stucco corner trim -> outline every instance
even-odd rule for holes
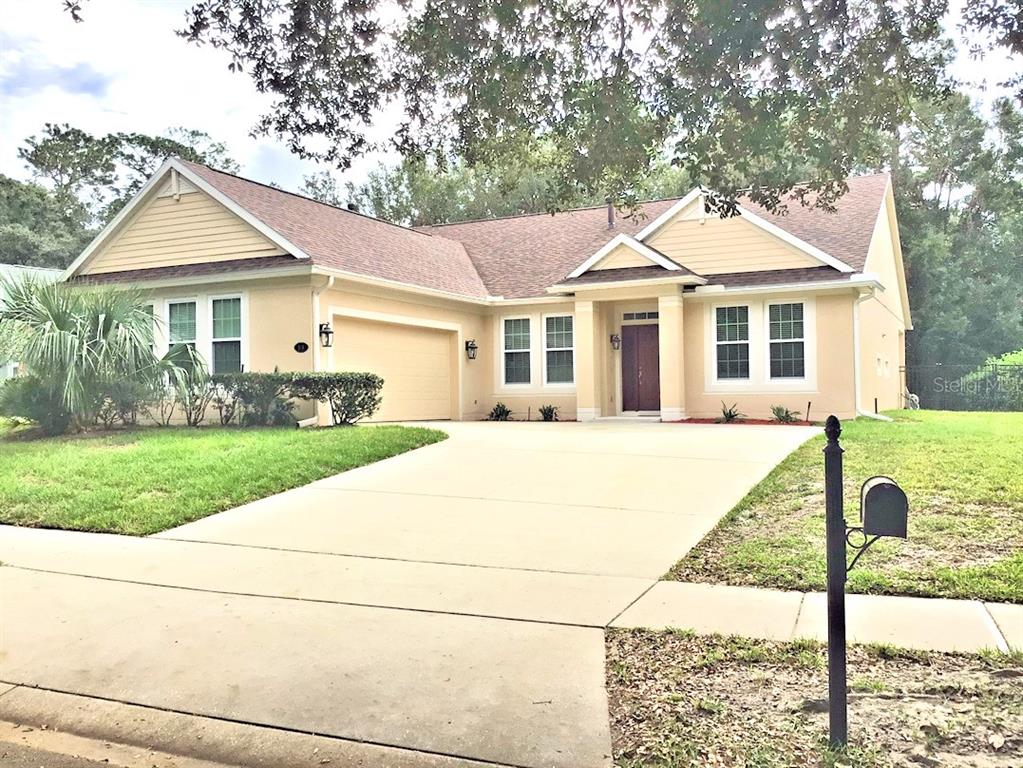
[[[660,420],[663,422],[667,422],[680,421],[686,418],[686,411],[681,408],[666,408],[662,406],[660,413]]]
[[[577,421],[582,422],[588,422],[595,421],[600,415],[599,409],[595,408],[577,408]]]

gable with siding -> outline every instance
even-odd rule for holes
[[[821,266],[821,262],[769,233],[749,221],[737,216],[724,219],[714,216],[701,217],[682,210],[681,213],[643,241],[647,244],[698,274],[709,275],[725,273],[768,271]]]
[[[121,227],[119,232],[80,270],[80,274],[97,274],[133,270],[285,255],[285,251],[221,204],[190,184],[181,183],[179,195],[175,193],[168,182]]]

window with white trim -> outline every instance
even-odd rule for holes
[[[530,384],[530,361],[531,353],[530,330],[530,318],[505,318],[503,324],[504,384]]]
[[[750,379],[749,333],[749,306],[744,306],[716,307],[716,366],[718,379]]]
[[[212,325],[212,372],[216,374],[242,372],[241,351],[241,299],[238,297],[214,298],[211,303]]]
[[[786,378],[805,378],[804,308],[802,303],[786,303],[784,304],[769,304],[768,310],[770,350],[769,355],[770,379]]]
[[[196,312],[196,302],[192,301],[168,302],[168,347],[170,352],[181,346],[190,346],[194,352],[196,346],[197,333]]]
[[[574,339],[573,318],[570,314],[560,316],[549,316],[545,318],[545,329],[544,340],[545,350],[546,384],[569,384],[574,383]]]

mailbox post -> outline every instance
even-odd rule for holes
[[[848,743],[845,585],[847,574],[866,550],[881,536],[907,538],[908,501],[905,494],[893,479],[883,476],[872,477],[861,486],[860,505],[860,527],[850,527],[845,524],[843,505],[843,450],[839,443],[841,425],[836,416],[832,415],[826,420],[825,482],[828,632],[829,708],[829,739],[832,747],[841,748]],[[846,546],[857,551],[851,562],[846,562]],[[854,545],[851,538],[856,533],[862,538]]]

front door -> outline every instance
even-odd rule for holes
[[[659,386],[659,342],[658,327],[655,323],[646,325],[628,325],[622,327],[622,411],[658,411],[660,407]]]

